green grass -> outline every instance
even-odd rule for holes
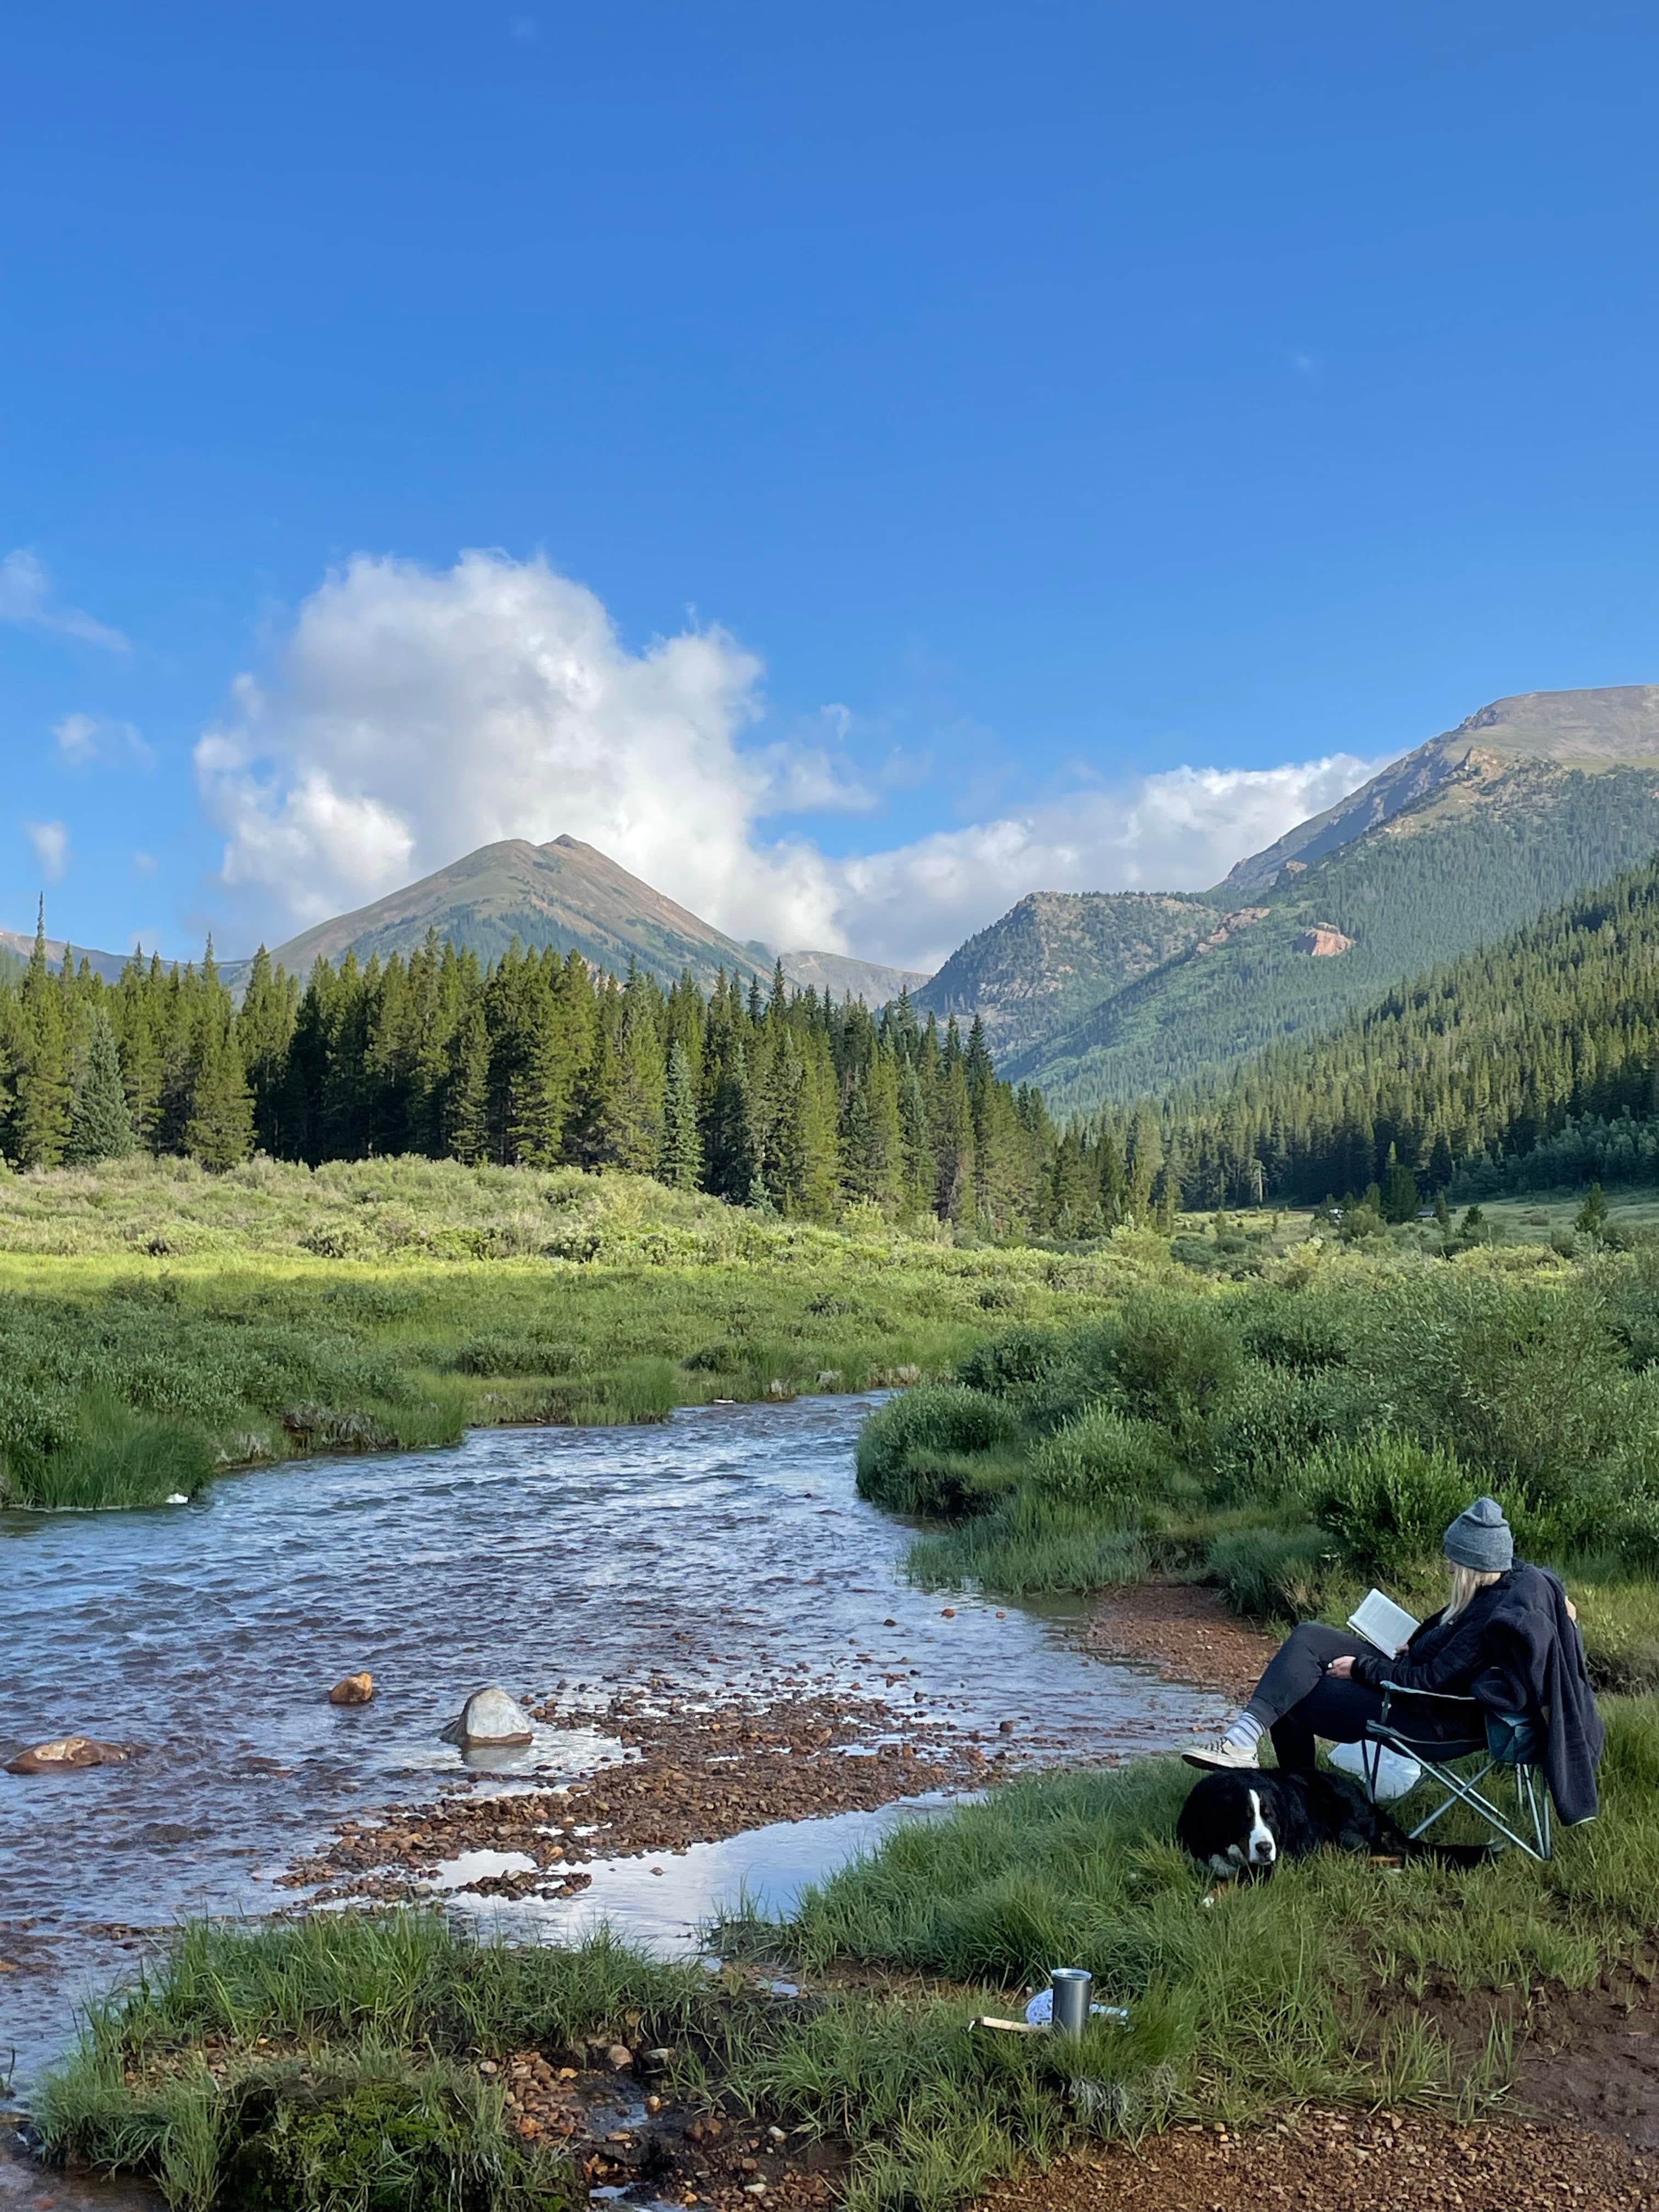
[[[637,1177],[465,1168],[402,1159],[307,1169],[262,1161],[216,1178],[185,1162],[124,1162],[89,1170],[0,1177],[0,1504],[30,1506],[146,1504],[198,1488],[210,1472],[324,1452],[452,1444],[470,1423],[659,1421],[678,1405],[872,1388],[945,1373],[993,1327],[1103,1310],[1127,1287],[1173,1271],[1156,1238],[1121,1238],[1086,1255],[968,1247],[892,1229],[871,1209],[836,1231],[769,1220]]]

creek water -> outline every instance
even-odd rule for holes
[[[912,1589],[902,1574],[908,1529],[855,1496],[852,1448],[872,1399],[821,1398],[775,1406],[687,1408],[659,1427],[475,1431],[453,1450],[307,1463],[225,1480],[192,1506],[98,1516],[0,1514],[0,1739],[18,1745],[74,1731],[143,1747],[130,1763],[53,1778],[0,1778],[0,2066],[15,2049],[19,2089],[72,2032],[74,2009],[186,1912],[260,1912],[295,1902],[272,1878],[346,1816],[460,1786],[507,1788],[580,1773],[617,1748],[592,1730],[545,1730],[503,1773],[471,1781],[438,1731],[480,1682],[601,1705],[617,1685],[713,1695],[778,1681],[878,1691],[884,1671],[902,1673],[936,1726],[989,1733],[1010,1720],[1024,1756],[1075,1759],[1164,1745],[1215,1718],[1219,1701],[1082,1651],[1075,1608],[1027,1609]],[[766,1829],[678,1854],[602,1864],[581,1898],[532,1908],[538,1924],[583,1928],[602,1915],[664,1949],[694,1943],[696,1921],[741,1888],[778,1905],[906,1812],[890,1808]],[[327,1686],[368,1667],[380,1690],[366,1709],[331,1708]]]

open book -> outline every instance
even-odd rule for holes
[[[1375,1587],[1368,1592],[1348,1619],[1347,1626],[1389,1657],[1396,1656],[1420,1625],[1414,1617]]]

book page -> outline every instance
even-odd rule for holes
[[[1396,1656],[1419,1625],[1414,1617],[1376,1588],[1371,1589],[1350,1616],[1346,1626],[1390,1657]]]

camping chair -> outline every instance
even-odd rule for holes
[[[1552,1849],[1550,1800],[1540,1769],[1544,1747],[1541,1725],[1528,1717],[1492,1713],[1474,1698],[1421,1691],[1384,1683],[1382,1715],[1366,1726],[1366,1751],[1389,1749],[1415,1761],[1448,1794],[1410,1833],[1417,1840],[1455,1803],[1466,1805],[1498,1836],[1540,1861],[1548,1860]],[[1483,1787],[1491,1775],[1503,1770],[1512,1774],[1516,1802],[1512,1823]],[[1439,1708],[1459,1732],[1448,1737],[1424,1733],[1430,1707]],[[1379,1758],[1368,1755],[1365,1765],[1371,1794],[1375,1800]],[[1476,1757],[1485,1762],[1474,1775],[1455,1770]]]

